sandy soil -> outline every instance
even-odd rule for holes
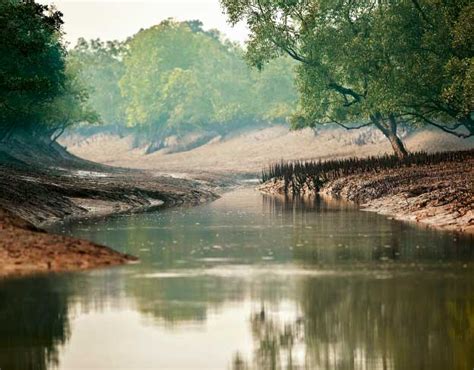
[[[183,173],[199,173],[204,172],[224,174],[245,174],[254,175],[259,174],[262,168],[272,162],[284,160],[309,159],[376,155],[392,151],[387,141],[379,132],[372,129],[349,131],[342,129],[326,129],[315,132],[309,129],[290,132],[286,126],[275,126],[242,133],[226,139],[218,139],[198,148],[185,152],[170,154],[163,150],[147,155],[145,153],[146,148],[132,148],[133,139],[129,137],[122,138],[112,135],[98,134],[87,138],[72,136],[65,138],[62,142],[71,152],[80,157],[109,165],[146,169],[178,176]],[[412,151],[432,151],[474,148],[474,140],[463,140],[439,131],[416,132],[405,137],[406,146]]]
[[[320,191],[322,195],[337,197],[358,203],[362,209],[388,215],[401,220],[417,222],[433,227],[462,232],[474,233],[474,158],[464,162],[451,162],[428,166],[420,166],[386,170],[375,173],[366,173],[344,177],[326,184]],[[284,191],[283,180],[273,180],[261,185],[260,190],[267,193],[280,193]],[[312,189],[306,189],[306,196],[314,196],[316,191]]]

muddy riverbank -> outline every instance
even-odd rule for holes
[[[151,211],[161,207],[190,206],[203,203],[217,198],[212,182],[158,176],[148,172],[114,168],[77,160],[67,169],[68,161],[59,162],[57,167],[50,163],[42,165],[36,161],[30,162],[3,155],[0,167],[0,276],[50,271],[66,271],[121,264],[134,260],[132,256],[123,255],[112,250],[89,242],[46,233],[41,229],[54,222],[103,217],[115,214]]]
[[[135,257],[117,252],[109,248],[91,242],[59,235],[49,234],[5,210],[0,210],[0,277],[22,275],[35,273],[52,272],[72,271],[89,269],[97,267],[118,265],[138,261]]]
[[[60,168],[44,168],[40,169],[3,167],[0,164],[0,207],[39,227],[61,220],[98,217],[127,212],[141,212],[160,207],[169,207],[181,205],[193,205],[205,202],[217,197],[205,183],[190,180],[160,176],[156,176],[150,173],[139,171],[115,170],[106,168],[94,171],[82,170],[68,170]]]
[[[376,212],[402,220],[415,222],[438,228],[462,232],[474,233],[474,158],[460,162],[447,162],[434,165],[414,166],[358,174],[344,177],[328,182],[320,189],[309,187],[302,188],[301,196],[313,196],[317,193],[354,202],[360,205],[362,209]],[[284,181],[280,179],[273,179],[258,187],[263,192],[273,194],[282,194],[285,190]]]

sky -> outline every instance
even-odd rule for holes
[[[180,21],[198,19],[202,21],[205,29],[217,28],[231,40],[243,43],[247,38],[248,33],[245,25],[240,24],[233,28],[228,24],[220,6],[219,0],[103,0],[40,0],[36,2],[44,4],[54,4],[64,15],[64,29],[66,33],[65,37],[66,41],[74,45],[79,37],[83,37],[87,39],[100,38],[104,40],[123,40],[137,32],[142,28],[147,28],[158,23],[163,20],[172,17]]]

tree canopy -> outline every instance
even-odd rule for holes
[[[399,125],[431,125],[460,137],[474,136],[474,44],[473,35],[474,6],[470,0],[441,1],[437,0],[358,1],[336,0],[220,0],[232,24],[247,21],[251,36],[246,49],[227,40],[216,30],[205,31],[200,21],[179,22],[171,19],[139,32],[124,42],[81,39],[72,50],[67,52],[62,42],[62,14],[53,8],[30,1],[5,1],[0,4],[0,28],[3,37],[0,42],[0,140],[19,132],[55,138],[70,125],[82,122],[99,122],[143,133],[151,141],[195,131],[225,132],[233,128],[262,123],[283,123],[290,119],[294,128],[334,123],[350,130],[373,125],[388,138],[396,154],[404,157],[407,152],[398,134]],[[257,69],[250,69],[245,59]]]
[[[208,130],[224,132],[233,128],[258,123],[283,123],[294,111],[297,98],[293,72],[294,62],[289,58],[282,58],[274,61],[262,72],[250,69],[244,59],[244,53],[240,45],[227,41],[217,30],[205,31],[199,21],[179,22],[169,19],[153,27],[141,31],[123,43],[80,40],[76,47],[70,52],[69,59],[81,65],[81,76],[91,90],[91,103],[101,117],[104,123],[127,126],[135,132],[144,132],[149,141],[158,141],[170,135],[182,135],[191,131]]]
[[[78,76],[88,91],[90,105],[99,115],[102,123],[108,125],[122,125],[126,122],[124,101],[120,89],[118,82],[123,76],[125,70],[123,60],[126,50],[124,43],[116,41],[110,41],[104,42],[98,39],[89,41],[81,38],[73,49],[69,51],[67,59],[69,64],[73,65],[77,72]]]
[[[374,124],[389,140],[398,156],[406,156],[406,151],[396,132],[400,122],[430,123],[451,132],[462,126],[471,134],[473,105],[472,96],[472,40],[465,34],[472,11],[469,1],[442,2],[435,0],[381,2],[377,1],[315,0],[280,1],[276,0],[220,0],[231,22],[246,21],[251,33],[247,51],[247,59],[258,68],[283,53],[299,62],[297,81],[302,107],[293,120],[295,128],[332,122],[347,128],[357,128]]]
[[[474,41],[473,37],[474,5],[471,1],[461,0],[446,2],[435,0],[412,1],[399,2],[392,6],[391,16],[386,20],[380,32],[386,32],[387,45],[392,45],[390,56],[393,61],[394,78],[396,82],[391,90],[393,100],[403,120],[432,125],[460,137],[468,137],[474,135],[474,122],[473,118],[474,104]]]
[[[65,126],[80,121],[95,118],[91,110],[87,109],[87,93],[78,80],[74,68],[68,68],[66,61],[66,51],[62,43],[62,14],[53,8],[30,1],[9,1],[0,3],[0,29],[2,36],[0,40],[0,141],[15,134],[43,137],[49,137]]]

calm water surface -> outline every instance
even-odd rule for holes
[[[429,230],[358,210],[351,206],[319,199],[302,201],[263,196],[250,189],[239,189],[210,204],[190,209],[173,209],[154,214],[124,216],[98,222],[59,226],[57,231],[92,240],[141,257],[141,264],[89,272],[0,281],[0,368],[4,370],[25,369],[306,369],[372,369],[429,370],[472,369],[474,365],[474,246],[472,237],[461,237],[451,233]]]

